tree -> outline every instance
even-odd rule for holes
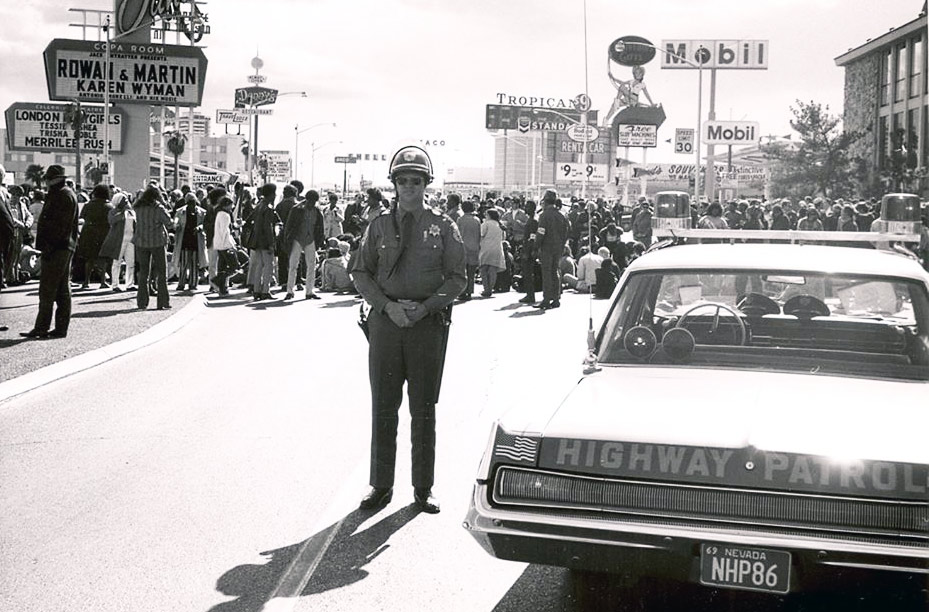
[[[174,157],[174,189],[177,189],[179,176],[179,157],[184,153],[187,135],[180,131],[175,130],[167,133],[166,146]]]
[[[36,188],[40,187],[44,179],[45,168],[39,164],[30,164],[25,171],[25,178],[33,183]]]
[[[918,167],[918,159],[917,155],[918,139],[912,129],[909,135],[901,127],[890,133],[890,148],[886,162],[886,166],[881,176],[885,191],[919,193],[921,189],[920,185],[927,174],[927,167]]]
[[[851,196],[860,191],[857,170],[859,160],[852,158],[849,153],[849,146],[863,135],[857,132],[845,132],[839,128],[840,119],[830,114],[828,108],[812,101],[808,103],[796,100],[797,107],[790,107],[794,117],[790,122],[791,126],[800,136],[800,142],[794,147],[780,142],[761,146],[768,158],[778,161],[772,169],[773,192],[775,196],[786,195],[797,199],[815,194],[833,198]]]

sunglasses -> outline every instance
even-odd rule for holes
[[[397,184],[403,186],[407,185],[416,186],[421,186],[424,182],[421,177],[399,177],[395,180]]]

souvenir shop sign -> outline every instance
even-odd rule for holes
[[[17,102],[9,107],[5,113],[9,149],[18,151],[73,152],[75,148],[75,131],[64,116],[69,105],[57,104]],[[104,113],[102,107],[81,106],[86,115],[81,127],[80,147],[83,151],[104,151]],[[111,109],[109,115],[109,127],[107,131],[110,152],[122,152],[122,130],[125,123],[124,114],[117,109]]]
[[[44,54],[49,96],[51,100],[68,101],[76,99],[82,102],[104,102],[104,92],[108,89],[110,102],[157,105],[198,106],[202,99],[208,62],[201,48],[189,46],[146,43],[110,43],[109,67],[105,65],[106,42],[55,39],[47,47]]]

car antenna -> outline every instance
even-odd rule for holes
[[[588,319],[587,342],[588,353],[584,361],[584,374],[590,374],[599,371],[598,358],[596,352],[596,338],[593,323],[593,291],[591,287],[589,291],[588,306]],[[588,204],[588,252],[592,254],[593,244],[593,233],[592,212]]]

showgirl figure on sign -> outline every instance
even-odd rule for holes
[[[604,125],[610,125],[613,118],[623,107],[646,106],[640,102],[640,95],[644,95],[648,102],[648,106],[656,106],[649,94],[644,81],[645,70],[640,64],[632,67],[633,78],[629,80],[622,80],[613,75],[610,66],[608,70],[608,75],[612,84],[617,90],[617,94],[605,119]]]

